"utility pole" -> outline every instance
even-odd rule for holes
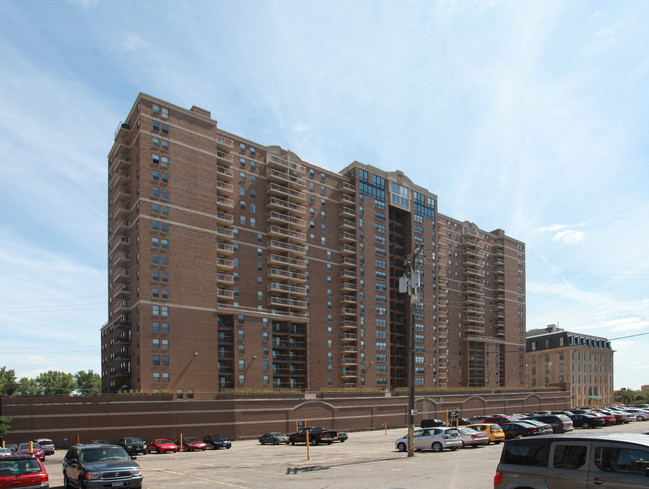
[[[409,391],[408,402],[408,457],[414,456],[414,416],[417,414],[415,408],[415,398],[414,375],[415,371],[414,338],[415,310],[419,300],[417,290],[420,285],[420,277],[419,273],[416,269],[417,259],[419,255],[423,255],[424,249],[420,246],[416,246],[414,251],[409,254],[404,263],[406,271],[400,282],[399,292],[408,292],[410,300],[410,309],[411,314],[409,328],[408,375],[408,387]]]

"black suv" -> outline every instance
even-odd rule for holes
[[[128,454],[124,448],[116,445],[78,444],[69,448],[63,460],[63,483],[65,488],[77,488],[82,489],[112,487],[116,487],[132,489],[141,489],[143,480],[141,467]]]
[[[148,452],[147,444],[141,439],[137,437],[125,437],[119,439],[118,445],[122,446],[128,453],[130,455],[136,455],[140,453],[143,454],[147,454]]]

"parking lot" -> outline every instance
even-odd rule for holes
[[[503,445],[493,445],[435,453],[431,451],[416,452],[415,457],[408,458],[406,453],[397,452],[394,441],[408,432],[405,428],[382,431],[351,433],[347,442],[310,447],[310,460],[307,460],[307,449],[305,445],[261,445],[255,440],[234,441],[231,450],[208,450],[204,452],[167,454],[150,454],[138,457],[137,461],[143,468],[145,489],[194,488],[237,488],[241,489],[268,488],[337,488],[412,489],[438,487],[453,489],[482,489],[493,488],[493,478]],[[45,465],[50,477],[50,488],[62,488],[61,463],[65,450],[58,450],[55,455],[48,456]],[[635,422],[629,424],[596,429],[597,431],[639,433],[649,430],[649,423]]]

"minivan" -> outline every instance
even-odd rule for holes
[[[628,489],[635,488],[647,488],[649,484],[649,437],[641,434],[599,433],[551,435],[512,440],[505,442],[494,480],[494,489],[521,489],[525,488],[546,489],[594,489],[603,487]]]

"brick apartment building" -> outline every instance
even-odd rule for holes
[[[415,345],[415,385],[419,387],[523,386],[524,378],[525,328],[525,246],[499,229],[488,233],[474,224],[438,214],[438,196],[412,182],[405,174],[354,162],[339,172],[322,169],[277,146],[265,146],[219,129],[208,111],[195,107],[188,110],[140,93],[125,122],[119,125],[109,157],[108,283],[109,301],[108,320],[101,330],[103,390],[107,392],[130,389],[152,392],[165,389],[183,398],[209,397],[224,389],[285,389],[313,391],[346,388],[390,389],[407,386],[408,343],[411,322]],[[426,254],[415,263],[420,273],[419,301],[412,315],[407,294],[399,293],[398,281],[405,273],[404,260],[416,246],[423,246]]]
[[[527,332],[526,374],[528,386],[535,387],[564,383],[570,385],[571,407],[581,407],[598,405],[610,405],[614,403],[613,357],[614,353],[609,340],[605,338],[565,331],[553,324],[541,329],[534,329]]]

